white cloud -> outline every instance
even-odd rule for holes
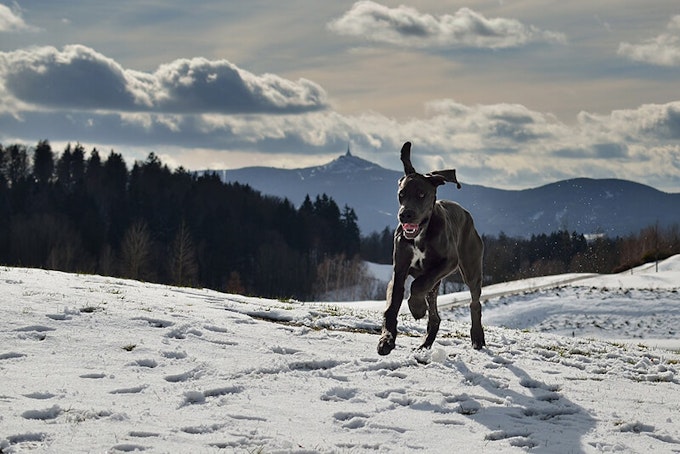
[[[326,93],[320,86],[306,79],[293,81],[271,74],[257,75],[244,70],[225,60],[208,60],[203,58],[181,59],[162,65],[154,73],[146,73],[125,68],[115,61],[84,45],[69,45],[60,50],[53,47],[39,47],[0,53],[0,89],[7,95],[37,107],[136,112],[185,113],[209,112],[230,113],[297,113],[327,108]]]
[[[623,56],[632,60],[662,66],[680,66],[680,15],[676,15],[671,20],[667,26],[667,31],[653,38],[646,40],[640,44],[632,44],[625,42],[620,43],[618,50],[618,55]]]
[[[488,18],[468,8],[462,8],[452,15],[446,14],[439,16],[434,16],[403,5],[395,8],[390,8],[371,1],[358,1],[344,15],[328,24],[329,29],[338,33],[401,46],[421,48],[441,48],[460,47],[497,49],[519,47],[533,42],[564,43],[567,39],[560,33],[542,30],[532,25],[526,25],[515,19],[503,18]]]
[[[5,5],[0,4],[0,33],[5,32],[12,32],[32,30],[34,29],[26,24],[21,16]]]
[[[250,113],[290,113],[321,109],[326,106],[326,94],[320,86],[304,78],[294,82],[272,74],[256,75],[244,70],[225,60],[212,61],[202,58],[180,59],[159,67],[151,76],[157,89],[154,95],[157,108],[162,111],[191,112]]]

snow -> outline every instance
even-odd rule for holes
[[[680,452],[680,297],[680,256],[660,262],[658,274],[652,265],[613,276],[579,275],[554,276],[491,286],[483,290],[487,348],[477,352],[470,347],[468,315],[464,293],[441,296],[443,324],[432,351],[416,352],[426,324],[402,313],[397,348],[386,358],[376,354],[383,302],[347,303],[305,303],[259,299],[201,289],[178,288],[107,277],[18,268],[0,268],[0,453],[27,452],[339,452],[529,452],[552,453],[635,452]]]

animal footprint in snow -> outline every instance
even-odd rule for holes
[[[412,403],[412,399],[407,395],[406,389],[403,388],[391,389],[374,394],[378,397],[386,399],[395,404],[402,406],[408,406]]]
[[[354,429],[360,428],[366,426],[366,421],[370,416],[362,413],[348,412],[338,412],[333,415],[335,420],[341,423],[343,428]]]
[[[46,332],[55,331],[55,329],[50,327],[39,325],[31,325],[14,330],[20,333],[18,337],[21,339],[31,339],[41,341],[45,340],[47,336]]]
[[[184,402],[181,406],[199,404],[203,404],[206,402],[206,398],[218,397],[230,394],[236,394],[242,392],[243,388],[239,386],[228,386],[226,387],[218,388],[202,391],[188,391],[184,393]]]
[[[284,355],[290,355],[301,352],[301,350],[296,349],[288,347],[275,345],[277,346],[275,346],[271,347],[271,351],[274,353]]]
[[[80,378],[89,379],[100,379],[105,377],[106,375],[102,373],[87,373],[89,374],[84,374],[79,376]]]
[[[141,367],[148,368],[154,368],[158,366],[158,364],[156,360],[152,359],[140,359],[131,364],[134,365]]]
[[[50,408],[41,410],[30,410],[24,411],[21,415],[24,419],[37,420],[43,420],[43,421],[55,419],[64,411],[57,405],[55,405]]]
[[[137,317],[132,319],[133,320],[138,320],[147,322],[151,327],[158,328],[165,328],[174,325],[174,322],[155,318],[143,317]]]
[[[72,318],[69,314],[65,313],[57,313],[53,314],[46,314],[46,318],[47,317],[53,320],[60,321],[71,320]]]
[[[511,446],[525,448],[532,448],[537,446],[537,443],[531,439],[531,433],[525,430],[499,430],[486,435],[485,440],[495,441],[506,440]]]
[[[147,448],[141,445],[126,443],[122,444],[119,444],[112,447],[111,450],[113,452],[128,452],[145,451]]]
[[[0,353],[0,360],[5,360],[25,357],[28,356],[22,353],[13,352],[9,352],[7,353]]]
[[[169,375],[165,376],[164,379],[169,382],[174,383],[178,383],[200,378],[204,373],[204,368],[199,366],[189,371],[177,374]]]
[[[22,443],[41,443],[47,440],[49,434],[42,432],[37,432],[33,433],[24,433],[13,435],[7,436],[7,442],[11,445],[16,445]],[[3,445],[2,440],[0,440],[0,452],[5,452],[2,450],[8,447]]]
[[[472,415],[477,413],[481,410],[482,406],[479,402],[471,398],[467,394],[463,394],[452,399],[445,399],[449,402],[457,402],[458,404],[457,412],[463,415]]]
[[[357,389],[351,388],[334,387],[327,391],[321,396],[321,400],[326,401],[346,401],[351,399],[355,397],[357,393]]]
[[[528,377],[523,377],[520,381],[520,385],[526,388],[533,389],[543,389],[547,391],[551,391],[554,392],[560,389],[560,385],[549,385],[539,381],[539,380],[532,379]]]
[[[204,334],[199,330],[194,328],[189,325],[183,325],[170,330],[165,336],[169,338],[180,339],[186,339],[187,335],[192,335],[200,337]]]
[[[53,394],[48,392],[34,392],[32,393],[23,395],[25,396],[25,397],[38,400],[45,400],[50,399],[57,396]]]
[[[112,394],[136,394],[141,392],[148,386],[144,385],[140,385],[142,386],[138,386],[129,388],[122,388],[110,391],[109,393]]]
[[[184,351],[166,351],[161,353],[163,357],[170,359],[184,359],[188,356],[186,352]]]

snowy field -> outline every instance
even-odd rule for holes
[[[487,348],[478,352],[470,348],[468,316],[464,293],[441,296],[443,323],[438,339],[431,352],[415,352],[426,323],[402,314],[397,348],[386,358],[376,354],[383,302],[315,304],[266,300],[195,289],[169,287],[105,277],[15,268],[0,268],[0,452],[169,452],[311,453],[400,452],[672,453],[680,450],[680,256],[661,262],[658,273],[648,266],[613,276],[568,275],[489,286],[483,292]]]

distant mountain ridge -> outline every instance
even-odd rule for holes
[[[643,228],[657,223],[662,227],[680,223],[680,193],[666,193],[642,184],[620,179],[601,179],[575,178],[524,190],[504,190],[463,183],[463,189],[457,190],[453,184],[438,188],[438,198],[454,200],[471,212],[480,233],[498,235],[501,231],[508,235],[525,237],[533,234],[548,233],[562,229],[579,233],[604,233],[610,236],[620,236],[637,232]],[[404,173],[387,169],[348,152],[325,165],[296,169],[283,169],[267,167],[249,167],[231,170],[203,171],[217,174],[223,181],[247,184],[262,193],[287,198],[298,207],[308,194],[312,199],[323,192],[333,198],[341,208],[346,204],[356,210],[359,225],[364,235],[396,226],[396,215],[398,208],[396,193],[397,181]]]

